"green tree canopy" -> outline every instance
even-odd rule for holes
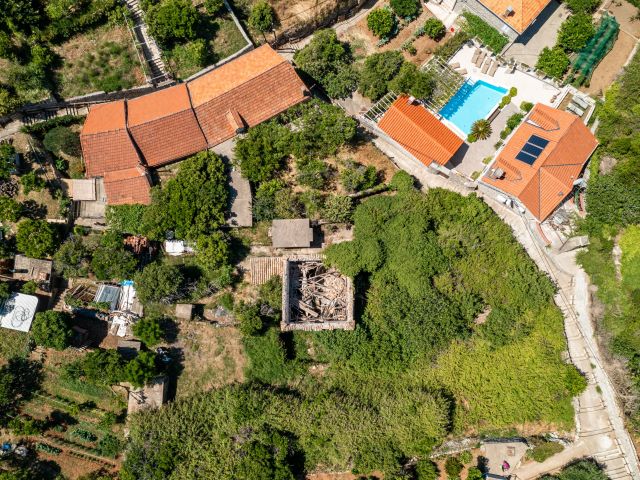
[[[437,41],[441,39],[446,34],[446,29],[442,21],[434,17],[430,17],[425,23],[423,28],[426,35],[433,39]]]
[[[210,234],[225,223],[225,214],[227,206],[227,177],[224,163],[218,155],[209,151],[203,151],[181,162],[176,177],[170,180],[161,188],[154,188],[152,194],[152,204],[145,210],[143,222],[150,236],[156,239],[163,239],[168,231],[173,231],[176,238],[182,239],[195,240],[201,235]]]
[[[156,302],[161,301],[177,293],[182,283],[183,277],[181,272],[177,267],[158,262],[154,262],[147,265],[142,271],[135,274],[134,279],[138,297],[143,303]]]
[[[50,310],[48,311],[36,313],[31,329],[31,335],[36,344],[46,347],[58,350],[63,350],[69,346],[73,335],[71,327],[71,318],[68,313]]]
[[[249,17],[248,22],[251,28],[263,34],[268,31],[273,30],[276,20],[275,12],[269,3],[265,0],[260,0],[252,6]]]
[[[62,274],[64,278],[81,277],[88,275],[90,253],[80,237],[73,236],[62,244],[55,253],[53,258],[54,262],[54,268],[58,274]]]
[[[291,135],[289,130],[275,120],[271,120],[250,128],[247,135],[236,142],[235,151],[236,160],[244,177],[255,183],[263,182],[274,178],[284,167],[284,160],[287,158],[290,146],[289,144]]]
[[[595,29],[591,15],[585,14],[575,14],[571,16],[562,24],[558,33],[557,44],[567,51],[575,52],[579,51],[585,46],[587,42],[595,33]]]
[[[395,26],[395,20],[393,12],[387,8],[375,8],[367,16],[367,25],[370,31],[376,36],[380,38],[388,37],[392,32]]]
[[[0,197],[0,220],[3,221],[17,222],[21,217],[23,213],[23,208],[21,204],[14,200],[10,198],[2,196],[4,197]]]
[[[153,378],[157,376],[158,372],[155,362],[155,354],[147,351],[141,352],[125,366],[124,373],[126,380],[136,387],[142,387],[150,382]]]
[[[569,66],[569,59],[565,51],[560,46],[556,46],[552,48],[545,47],[541,53],[536,64],[536,68],[537,68],[549,76],[559,79],[563,77]]]
[[[91,260],[91,269],[98,280],[121,280],[130,279],[134,273],[138,262],[135,256],[130,252],[126,250],[123,243],[123,239],[120,234],[114,231],[107,231],[103,235],[98,246],[93,252]]]
[[[0,144],[0,179],[8,179],[10,175],[11,171],[14,167],[14,157],[16,152],[15,148],[11,145],[7,143],[2,143],[4,144]],[[0,94],[0,106],[2,100]],[[1,111],[0,115],[2,115]]]
[[[18,251],[22,252],[29,257],[38,258],[43,258],[49,256],[54,252],[58,242],[58,238],[57,233],[49,223],[43,220],[36,220],[26,219],[18,224],[16,239],[16,244]]]
[[[75,379],[81,378],[95,385],[103,385],[107,386],[116,384],[125,380],[124,369],[126,363],[118,351],[114,349],[96,349],[88,353],[79,360],[69,365],[66,370],[67,375]]]
[[[416,0],[390,0],[390,5],[394,12],[398,17],[405,18],[412,18],[416,17],[419,13],[421,8],[420,2]]]
[[[150,33],[159,43],[170,46],[174,43],[192,39],[196,37],[196,30],[198,19],[198,13],[192,2],[188,0],[162,0],[157,4],[150,7],[147,12],[146,20]]]
[[[361,74],[359,89],[362,94],[372,100],[377,100],[385,94],[388,90],[388,84],[395,76],[399,71],[404,62],[404,59],[401,53],[397,51],[387,51],[380,53],[374,53],[366,58]]]
[[[62,152],[68,155],[79,157],[81,154],[79,135],[68,127],[62,126],[52,128],[46,134],[43,142],[46,149],[56,155]]]
[[[138,338],[148,347],[153,347],[162,341],[163,337],[163,331],[159,318],[143,318],[133,325],[133,333]]]
[[[408,62],[404,62],[401,67],[397,75],[389,82],[388,86],[389,90],[393,91],[398,94],[403,93],[409,94],[420,99],[426,99],[430,98],[435,87],[435,80],[431,74],[426,72],[421,71],[413,64]]]
[[[224,233],[218,231],[208,235],[201,235],[196,242],[196,257],[198,264],[205,273],[211,274],[228,263],[230,254],[229,239]]]

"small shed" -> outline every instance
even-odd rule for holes
[[[192,318],[193,310],[193,304],[176,304],[175,314],[178,319],[185,320],[189,320]]]
[[[140,341],[126,340],[118,340],[117,346],[117,350],[121,355],[124,358],[128,360],[135,358],[140,351],[142,345]]]
[[[35,259],[19,254],[15,256],[14,263],[14,269],[13,278],[17,280],[26,281],[36,281],[34,282],[49,284],[51,280],[53,267],[53,262],[49,260]]]
[[[159,408],[164,404],[168,388],[168,382],[166,377],[158,377],[149,384],[140,389],[134,389],[129,392],[127,413],[131,414],[142,410]]]
[[[278,248],[310,248],[313,241],[313,230],[308,219],[279,219],[273,220],[270,232],[273,247]]]
[[[74,201],[94,201],[97,199],[96,186],[96,181],[95,177],[90,179],[72,179],[71,184],[71,196]]]

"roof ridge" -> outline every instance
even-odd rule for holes
[[[213,98],[219,98],[248,83],[255,80],[272,71],[276,68],[286,63],[291,67],[295,69],[291,63],[290,63],[283,57],[276,52],[280,60],[278,63],[267,69],[262,71],[258,76],[251,77],[236,85],[234,85],[233,89],[224,92]],[[207,75],[213,74],[218,69],[216,68],[197,78],[185,82],[185,84],[189,93],[189,98],[192,109],[198,108],[193,106],[191,99],[190,84],[205,77]],[[209,99],[198,106],[201,106],[209,102],[213,99]],[[229,62],[221,66],[218,68],[222,68],[233,62]]]

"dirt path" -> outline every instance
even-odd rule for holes
[[[608,55],[603,59],[593,72],[589,87],[584,87],[580,90],[595,96],[599,96],[603,94],[604,90],[610,86],[621,72],[623,66],[637,43],[637,39],[624,31],[621,30],[615,43]]]

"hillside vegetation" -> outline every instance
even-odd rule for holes
[[[327,259],[355,277],[358,293],[356,331],[281,334],[277,329],[278,311],[244,334],[249,360],[246,384],[229,386],[176,402],[161,410],[134,416],[123,479],[260,478],[288,479],[301,472],[318,468],[365,473],[376,470],[385,472],[385,478],[398,478],[409,457],[426,457],[446,436],[518,428],[535,422],[560,430],[572,428],[573,412],[570,401],[586,384],[576,369],[560,360],[565,347],[561,315],[551,300],[555,287],[537,269],[500,220],[481,200],[435,189],[424,195],[413,189],[410,178],[402,172],[391,182],[400,190],[395,195],[375,197],[361,204],[355,211],[355,240],[328,248]],[[262,290],[263,302],[273,306],[278,296]],[[475,322],[479,314],[490,309],[486,322]],[[420,472],[408,472],[415,479]]]
[[[591,166],[591,176],[587,190],[587,217],[582,229],[590,236],[590,246],[577,257],[598,288],[597,296],[604,306],[604,312],[600,322],[606,333],[603,337],[609,351],[628,367],[627,383],[617,385],[618,391],[623,391],[626,402],[625,409],[637,434],[640,424],[640,414],[637,404],[640,382],[640,284],[638,249],[640,212],[640,54],[636,55],[619,80],[607,91],[604,103],[599,110],[600,126],[596,134],[601,145]],[[616,271],[612,250],[617,242],[622,251],[620,272]]]

